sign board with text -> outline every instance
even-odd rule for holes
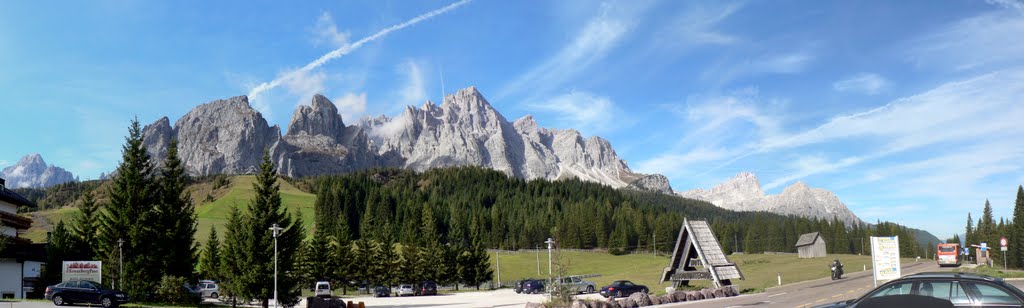
[[[889,237],[871,237],[871,244],[873,271],[874,278],[876,286],[878,281],[884,281],[896,279],[902,276],[901,275],[899,245],[897,236]]]
[[[62,281],[84,280],[93,281],[98,283],[102,283],[102,261],[63,261]]]

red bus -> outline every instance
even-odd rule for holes
[[[938,244],[937,249],[937,263],[940,267],[943,266],[960,266],[961,264],[960,249],[958,244],[942,243],[944,244]]]

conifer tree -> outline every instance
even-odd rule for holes
[[[304,231],[301,225],[301,219],[297,214],[295,218],[282,207],[280,190],[275,169],[266,149],[253,185],[255,195],[248,206],[247,213],[236,218],[241,222],[229,227],[239,229],[233,230],[229,229],[229,235],[239,235],[241,241],[237,243],[238,247],[227,249],[239,267],[231,278],[233,284],[237,284],[238,295],[261,300],[263,308],[267,308],[274,293],[274,281],[268,277],[274,277],[274,264],[275,246],[270,227],[275,224],[282,229],[277,238],[277,268],[278,300],[287,305],[296,303],[301,292],[299,285],[300,275],[295,269],[296,259],[301,248]],[[227,246],[234,246],[229,241]]]
[[[342,241],[338,240],[338,237],[335,237],[335,244],[333,245],[334,251],[332,255],[334,259],[331,263],[333,267],[333,276],[339,283],[342,288],[343,294],[347,296],[347,290],[349,283],[352,279],[354,277],[352,268],[354,252],[353,251],[353,246],[350,241]]]
[[[122,283],[131,298],[143,301],[152,299],[156,283],[161,279],[162,257],[152,253],[158,243],[152,239],[157,238],[159,230],[152,227],[156,224],[153,208],[156,198],[156,187],[153,177],[153,167],[148,154],[143,144],[142,132],[138,120],[134,118],[129,129],[129,133],[122,148],[122,160],[116,171],[109,189],[109,204],[105,205],[106,211],[100,217],[97,252],[105,266],[105,281],[118,281],[119,287]],[[118,268],[120,259],[123,253],[123,268]],[[123,246],[119,247],[119,241],[123,241]],[[119,277],[122,272],[125,277]]]
[[[225,239],[223,249],[221,250],[220,277],[224,279],[219,285],[222,294],[229,297],[233,308],[237,305],[237,298],[245,295],[245,285],[240,281],[244,280],[245,270],[249,268],[245,257],[244,256],[247,252],[245,244],[250,241],[247,236],[244,224],[245,219],[244,214],[236,207],[231,207],[228,219],[224,226],[225,230]]]
[[[965,241],[964,245],[966,246],[973,245],[977,245],[978,243],[975,238],[975,234],[976,232],[974,228],[973,221],[970,211],[968,214],[966,226],[965,231]],[[977,257],[975,255],[974,249],[969,249],[969,258]]]
[[[69,261],[72,254],[74,242],[73,236],[66,227],[63,221],[59,221],[53,231],[48,234],[47,257],[46,264],[43,270],[42,277],[46,285],[59,283],[62,279],[63,261]],[[109,285],[110,281],[104,281]]]
[[[162,255],[163,264],[162,268],[165,275],[186,278],[190,281],[195,279],[194,270],[198,256],[195,240],[196,226],[196,216],[191,198],[186,191],[188,179],[178,153],[176,139],[172,139],[168,148],[167,156],[164,161],[159,182],[158,202],[155,210],[157,227],[161,233],[156,240],[160,243],[156,246],[158,254]]]
[[[1024,268],[1024,186],[1018,186],[1018,191],[1016,197],[1013,215],[1013,219],[1009,226],[1010,234],[1008,237],[1008,260],[1011,267],[1018,268]]]
[[[87,190],[82,197],[82,204],[78,207],[80,211],[80,215],[74,218],[69,229],[75,242],[75,258],[81,260],[96,260],[97,233],[99,224],[97,211],[98,207],[91,190]]]
[[[216,227],[212,227],[208,238],[200,259],[200,267],[199,271],[203,275],[204,279],[209,279],[220,280],[222,272],[220,266],[221,263],[220,242],[217,234]]]
[[[302,252],[298,269],[302,277],[300,283],[303,285],[314,285],[317,281],[330,280],[333,286],[336,281],[334,278],[333,266],[334,258],[333,254],[336,250],[332,247],[329,236],[317,230],[312,239],[303,244],[304,247]]]

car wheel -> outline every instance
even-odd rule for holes
[[[212,293],[211,294],[211,298],[218,298],[218,293],[214,292]]]
[[[588,286],[586,292],[587,293],[594,293],[594,287],[592,286]]]
[[[616,296],[614,297],[621,298],[622,296],[622,291],[620,290],[618,291],[616,291]]]
[[[63,300],[62,296],[58,295],[54,295],[52,299],[54,304],[57,306],[61,306],[65,304],[65,303]]]
[[[105,308],[110,308],[114,307],[114,304],[110,297],[103,297],[101,300],[101,306]]]

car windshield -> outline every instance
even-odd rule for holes
[[[940,246],[939,249],[940,252],[953,252],[957,249],[955,247],[951,246]]]
[[[326,284],[319,284],[317,287],[317,289],[324,290],[329,289],[329,286]]]

